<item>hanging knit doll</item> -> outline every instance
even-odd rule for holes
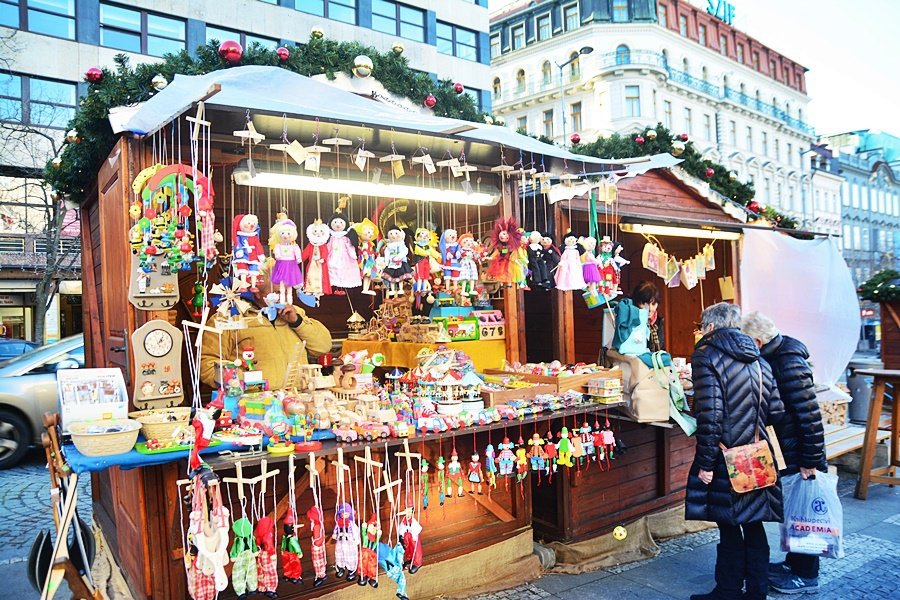
[[[296,224],[283,213],[278,213],[276,222],[270,230],[269,246],[274,260],[274,266],[270,278],[272,283],[279,285],[279,301],[283,304],[293,304],[293,289],[303,284],[304,280],[300,265],[302,261],[302,253],[296,242],[298,235]]]
[[[597,245],[596,239],[592,237],[580,237],[577,242],[583,249],[581,256],[583,278],[587,286],[587,291],[592,294],[596,294],[598,290],[598,286],[601,280],[600,273],[598,266],[599,261],[595,253]]]
[[[491,246],[488,258],[489,264],[485,278],[488,281],[504,283],[507,287],[515,283],[519,284],[525,279],[521,261],[521,255],[524,251],[522,244],[522,232],[514,218],[498,218],[495,222],[491,234]]]
[[[307,517],[310,521],[311,541],[312,548],[311,553],[315,576],[314,586],[319,587],[325,581],[327,574],[326,543],[324,529],[324,517],[321,510],[316,506],[311,506],[307,512]]]
[[[303,555],[301,547],[296,534],[296,520],[293,510],[289,509],[283,523],[284,531],[281,541],[281,552],[282,570],[284,579],[292,583],[297,584],[302,583],[302,566],[301,559]]]
[[[373,588],[377,588],[378,562],[377,551],[382,532],[377,520],[377,516],[374,514],[361,526],[361,556],[360,573],[358,585],[363,586],[369,583]]]
[[[359,266],[356,246],[357,242],[356,234],[349,227],[349,223],[341,211],[343,205],[339,204],[339,210],[329,219],[330,237],[328,243],[328,262],[329,282],[332,288],[352,289],[360,287],[362,283],[361,274]],[[346,198],[341,198],[342,202]]]
[[[555,274],[555,281],[557,289],[564,291],[571,291],[582,290],[587,286],[583,276],[583,270],[577,243],[577,239],[574,235],[570,234],[564,238],[564,250],[561,256],[560,261]]]
[[[256,524],[254,532],[255,541],[258,547],[258,553],[256,557],[257,575],[257,592],[273,598],[277,596],[276,592],[278,583],[277,566],[277,555],[274,537],[275,522],[270,516],[263,516]]]
[[[346,574],[346,581],[352,581],[356,580],[359,560],[360,531],[354,520],[355,512],[350,504],[343,503],[338,506],[335,515],[335,527],[332,536],[335,542],[335,557],[336,577],[341,578]]]
[[[239,214],[234,216],[232,232],[233,252],[233,263],[235,274],[244,286],[249,285],[251,291],[258,291],[257,284],[260,277],[260,271],[266,259],[263,247],[259,238],[259,222],[256,215],[248,214]]]
[[[408,569],[410,574],[415,574],[421,567],[423,563],[423,550],[421,540],[422,526],[414,515],[414,508],[408,507],[403,513],[403,515],[398,524],[398,535],[402,541],[404,549],[403,566]]]
[[[475,289],[479,275],[478,270],[478,261],[480,257],[479,245],[471,233],[465,233],[459,236],[460,255],[458,278],[461,296],[476,296],[478,295]]]
[[[249,594],[255,592],[258,586],[258,572],[255,558],[258,549],[252,535],[253,531],[251,523],[245,516],[234,521],[232,528],[235,537],[229,554],[233,563],[231,579],[233,588],[238,598],[243,599]]]
[[[304,291],[317,297],[326,294],[331,294],[332,290],[329,277],[328,262],[328,243],[330,236],[330,229],[321,220],[317,219],[308,226],[306,231],[308,243],[302,254],[303,261],[307,261],[306,276]]]
[[[376,224],[366,217],[362,222],[352,225],[358,240],[357,254],[363,289],[362,294],[375,295],[375,291],[370,289],[373,283],[380,281],[381,277],[381,271],[377,249],[377,240],[380,232]]]
[[[461,256],[461,248],[458,242],[458,232],[454,229],[445,229],[442,234],[439,241],[439,250],[441,258],[441,264],[443,268],[443,275],[445,283],[445,288],[449,290],[455,289],[459,274],[459,260]]]
[[[385,264],[382,274],[382,278],[388,285],[387,297],[403,296],[404,292],[404,282],[413,278],[412,270],[408,262],[409,249],[406,244],[405,235],[402,229],[396,226],[391,226],[386,233],[387,241],[383,249]]]

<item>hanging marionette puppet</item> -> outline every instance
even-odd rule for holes
[[[234,540],[229,553],[233,564],[232,571],[232,586],[236,595],[241,599],[256,591],[258,586],[258,572],[255,558],[258,551],[253,535],[253,527],[247,516],[245,498],[240,498],[242,513],[242,517],[234,521],[232,525],[232,530],[234,534]]]
[[[420,462],[418,470],[420,474],[424,460],[421,453],[412,453],[409,448],[408,440],[404,440],[404,451],[396,453],[399,473],[402,458],[406,458],[406,468],[403,479],[405,508],[398,514],[399,520],[397,524],[398,540],[403,546],[403,568],[407,568],[410,574],[416,573],[423,564],[423,551],[421,539],[422,527],[419,519],[421,515],[419,496],[423,493],[423,486],[421,480],[413,466],[412,460],[417,458]],[[427,478],[424,485],[427,489]]]
[[[439,241],[439,250],[441,257],[441,262],[443,269],[443,276],[446,290],[451,293],[455,291],[460,269],[459,260],[461,256],[461,248],[458,242],[458,234],[456,230],[451,228],[443,231]]]
[[[494,447],[492,444],[488,444],[485,449],[485,468],[486,476],[485,478],[489,497],[492,491],[497,487],[496,477],[497,471],[497,460]]]
[[[462,475],[462,466],[459,461],[458,454],[454,446],[449,464],[447,466],[447,495],[452,497],[452,490],[454,482],[457,488],[457,496],[461,498],[464,494],[464,489]]]
[[[491,247],[487,259],[489,264],[485,277],[486,281],[499,282],[509,287],[513,284],[521,284],[524,280],[524,274],[522,264],[522,256],[524,252],[522,244],[522,232],[514,218],[501,218],[495,221],[491,234]]]
[[[204,467],[209,471],[209,467],[205,465],[200,457],[200,452],[208,447],[211,441],[219,411],[211,408],[199,408],[195,407],[191,409],[192,416],[191,425],[194,432],[194,443],[192,444],[189,456],[189,477],[194,477],[200,474]]]
[[[339,448],[337,461],[333,461],[332,465],[337,469],[337,486],[335,516],[335,527],[331,538],[335,541],[335,559],[336,577],[342,578],[346,575],[346,580],[351,582],[356,580],[359,562],[360,530],[356,523],[356,515],[354,507],[353,489],[345,479],[345,473],[349,478],[349,467],[343,463],[343,450]]]
[[[436,482],[438,486],[439,494],[439,502],[442,507],[445,504],[447,485],[445,467],[445,461],[442,455],[437,457],[436,464],[437,475],[436,478]]]
[[[214,473],[207,471],[188,480],[192,491],[191,508],[188,530],[184,543],[185,553],[184,557],[188,584],[188,594],[195,600],[214,600],[218,594],[227,588],[228,578],[225,568],[229,560],[228,548],[229,538],[229,512],[222,502],[220,484]],[[208,498],[211,502],[212,507],[207,506]]]
[[[428,507],[430,496],[430,487],[429,476],[428,472],[430,467],[428,461],[423,457],[420,463],[420,483],[422,498],[422,507],[425,511]]]
[[[530,446],[529,457],[531,465],[531,469],[539,473],[542,471],[547,471],[547,466],[546,453],[544,450],[545,440],[535,431],[527,444]]]
[[[555,281],[553,275],[555,270],[559,264],[561,258],[559,249],[556,247],[555,240],[552,234],[548,233],[542,234],[540,243],[542,251],[539,257],[539,262],[546,264],[541,268],[545,268],[547,273],[547,289],[552,289],[555,285]]]
[[[597,294],[601,278],[599,267],[599,260],[596,254],[597,240],[592,237],[578,237],[578,243],[583,251],[581,255],[582,269],[583,277],[587,287],[588,294],[593,295]]]
[[[362,287],[362,281],[357,252],[357,245],[358,239],[355,231],[350,228],[349,223],[343,212],[350,198],[341,197],[338,203],[338,210],[329,218],[330,237],[328,243],[328,260],[329,282],[332,288],[352,289]],[[344,291],[337,291],[339,295]]]
[[[614,243],[608,236],[604,236],[600,243],[599,270],[601,278],[599,292],[604,298],[611,299],[619,295],[620,274],[613,252]]]
[[[330,228],[319,219],[317,219],[307,227],[306,231],[308,242],[302,253],[303,260],[307,261],[306,276],[304,292],[318,297],[324,294],[331,294],[332,290],[329,277],[328,256],[328,243],[330,236]]]
[[[261,269],[266,261],[264,250],[259,238],[260,229],[257,216],[252,214],[239,214],[234,217],[232,233],[233,251],[233,263],[236,275],[244,288],[249,287],[252,292],[257,292]]]
[[[573,449],[569,435],[569,431],[567,427],[563,426],[558,434],[559,440],[556,445],[557,451],[556,464],[559,466],[564,466],[573,467],[572,456]]]
[[[281,541],[281,550],[282,572],[283,578],[287,581],[296,584],[302,584],[302,565],[301,561],[303,554],[297,535],[297,528],[304,525],[296,523],[296,506],[290,506],[283,522],[283,535]]]
[[[425,228],[417,228],[413,237],[412,252],[412,262],[413,276],[412,289],[414,296],[416,309],[421,308],[423,299],[427,300],[433,289],[431,282],[433,275],[441,272],[440,260],[441,256],[437,249],[437,235],[432,231]]]
[[[515,462],[514,445],[508,437],[504,437],[503,441],[497,446],[500,451],[498,456],[499,474],[502,477],[510,477],[513,473]]]
[[[366,217],[361,223],[354,224],[352,228],[358,241],[357,253],[362,282],[362,293],[368,295],[375,295],[375,291],[371,290],[372,284],[381,280],[381,273],[380,262],[377,249],[377,243],[379,232],[377,225]]]
[[[544,452],[546,456],[547,464],[547,473],[551,482],[552,480],[552,476],[557,470],[557,463],[556,461],[558,457],[557,447],[553,440],[553,434],[549,427],[549,422],[548,425],[548,430],[545,438]]]
[[[460,295],[464,297],[471,297],[479,295],[476,289],[479,276],[478,267],[482,252],[480,246],[471,233],[463,233],[459,238],[460,253],[459,268],[457,279],[460,290]]]
[[[471,457],[468,468],[469,494],[474,494],[477,490],[478,496],[483,494],[482,486],[484,479],[484,474],[479,456],[477,452],[474,452]]]
[[[520,239],[522,240],[520,249],[513,255],[518,265],[515,271],[518,278],[516,282],[518,288],[529,292],[531,289],[528,284],[529,262],[525,241],[526,233],[524,228],[519,227],[518,230]]]
[[[278,285],[279,293],[279,300],[281,304],[293,304],[293,289],[303,285],[304,279],[300,266],[303,260],[300,248],[296,243],[298,232],[295,223],[283,213],[278,213],[276,222],[270,230],[269,246],[274,260],[274,265],[270,278],[272,283]]]
[[[569,233],[564,240],[564,249],[555,273],[555,278],[556,288],[562,291],[573,291],[585,289],[586,285],[583,274],[583,270],[578,247],[578,240],[573,234]]]
[[[540,243],[542,238],[541,232],[535,230],[530,232],[526,249],[528,258],[528,270],[532,289],[541,290],[549,290],[552,286],[551,284],[552,280],[546,261],[542,260],[543,250]]]
[[[384,246],[383,253],[385,264],[381,277],[388,284],[387,297],[390,298],[404,295],[404,282],[413,278],[408,261],[409,250],[406,244],[404,231],[400,227],[392,226],[388,228],[386,236],[387,241]]]
[[[593,433],[585,417],[585,420],[579,431],[582,445],[584,452],[585,459],[589,464],[595,457],[595,453]]]
[[[401,600],[408,600],[406,586],[406,576],[404,572],[404,562],[405,552],[403,536],[400,532],[399,513],[399,492],[395,495],[393,488],[402,484],[401,480],[391,481],[389,462],[385,461],[383,474],[386,483],[374,491],[380,496],[380,491],[386,491],[389,497],[390,517],[390,529],[386,543],[379,543],[377,551],[378,564],[385,572],[389,579],[395,582],[397,586],[395,595]],[[392,534],[396,530],[396,542],[392,543]]]
[[[257,592],[273,598],[277,596],[276,592],[278,583],[276,542],[275,541],[275,522],[270,516],[264,516],[258,520],[254,529],[254,535],[258,551],[256,558],[257,568]]]

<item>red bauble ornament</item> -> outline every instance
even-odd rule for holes
[[[219,56],[224,60],[232,64],[235,64],[240,61],[243,54],[243,48],[239,42],[232,40],[225,40],[219,45],[218,52]]]
[[[88,82],[93,83],[99,83],[103,77],[103,73],[101,69],[97,67],[92,67],[87,70],[85,74],[85,78]]]
[[[453,86],[454,91],[458,94],[462,94],[463,93],[465,89],[462,83],[456,82]]]
[[[573,133],[570,137],[570,142],[574,145],[580,144],[581,138],[580,134],[576,132],[577,133]]]
[[[747,205],[747,209],[752,212],[758,214],[760,210],[760,206],[758,202],[755,200],[751,200]]]
[[[687,133],[683,133],[679,136],[681,140],[681,141],[686,142],[688,141],[689,137]]]
[[[705,175],[707,179],[711,178],[714,176],[715,172],[713,168],[709,167],[705,170]]]
[[[284,47],[278,47],[275,52],[282,63],[288,60],[290,56],[290,53],[288,49]]]
[[[434,95],[430,94],[429,93],[424,100],[424,105],[430,109],[435,107],[437,100]]]
[[[639,145],[643,145],[645,143],[645,139],[643,136],[639,135],[634,138],[635,143]]]

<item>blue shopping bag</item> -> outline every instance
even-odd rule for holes
[[[783,551],[832,558],[842,558],[844,554],[842,541],[843,520],[842,507],[836,491],[838,476],[818,471],[814,478],[804,480],[800,474],[790,475],[782,478],[784,502],[784,520],[781,526],[781,545]]]

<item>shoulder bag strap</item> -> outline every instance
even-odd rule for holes
[[[759,384],[759,393],[756,414],[754,443],[759,442],[760,433],[759,420],[763,395],[763,379],[762,375],[761,364],[757,361]]]

